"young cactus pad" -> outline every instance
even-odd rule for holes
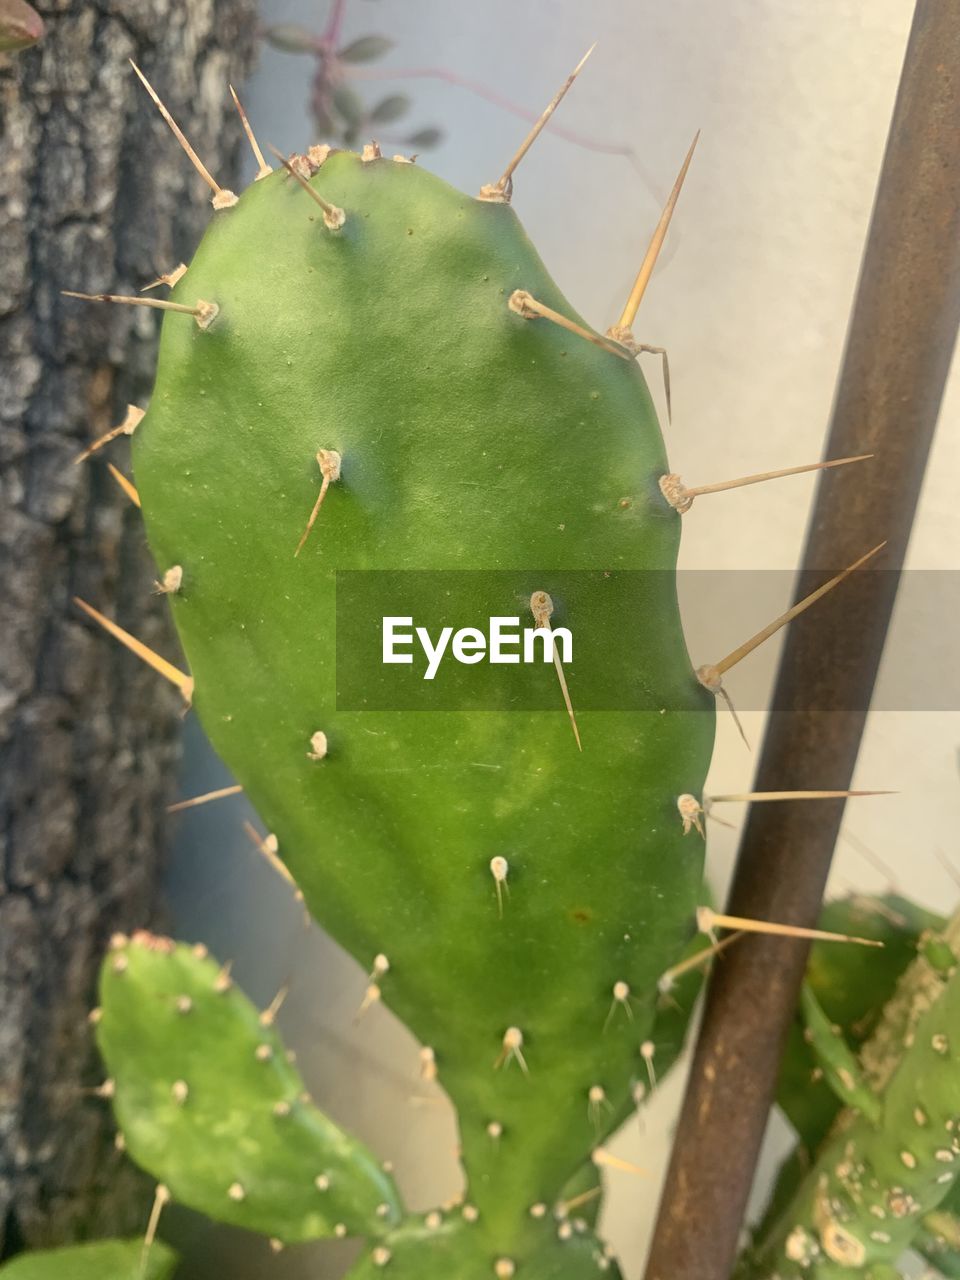
[[[129,941],[118,937],[102,968],[97,1040],[107,1068],[116,1117],[128,1152],[167,1187],[173,1198],[212,1217],[289,1242],[350,1234],[382,1234],[400,1218],[395,1186],[370,1153],[330,1122],[312,1103],[275,1030],[212,959],[190,947],[140,932]]]
[[[176,1254],[160,1241],[154,1241],[147,1250],[142,1239],[109,1240],[23,1254],[1,1266],[2,1280],[170,1280],[174,1273],[177,1261]]]
[[[648,388],[630,351],[589,331],[552,282],[508,202],[466,197],[410,162],[322,150],[294,161],[325,209],[282,169],[252,184],[235,206],[219,210],[171,300],[198,313],[165,316],[155,391],[133,441],[135,479],[158,569],[181,569],[171,603],[195,687],[193,705],[214,744],[260,813],[315,918],[365,967],[386,956],[375,992],[433,1052],[439,1080],[457,1107],[468,1198],[478,1215],[449,1239],[462,1275],[573,1275],[596,1251],[571,1250],[569,1272],[547,1263],[557,1225],[530,1215],[531,1206],[551,1203],[655,1072],[657,980],[691,941],[701,887],[703,840],[683,831],[676,798],[701,791],[714,736],[714,697],[697,682],[680,632],[674,572],[681,520],[657,486],[668,467]],[[577,705],[595,671],[575,662],[567,674],[579,745],[552,665],[531,674],[549,709],[357,710],[339,706],[335,644],[354,640],[337,614],[337,570],[392,571],[427,570],[485,613],[527,615],[535,592],[551,594],[555,616],[615,679],[623,700]],[[517,290],[581,328],[578,333],[542,317]],[[318,450],[326,492],[309,537],[300,543],[319,492]],[[474,626],[478,615],[444,621]]]

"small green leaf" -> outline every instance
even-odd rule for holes
[[[26,48],[38,42],[44,35],[44,24],[39,14],[23,0],[0,0],[0,52],[15,52]]]
[[[412,104],[411,99],[405,95],[391,95],[374,106],[369,117],[372,122],[379,123],[390,123],[399,119],[408,112]]]
[[[143,1242],[140,1238],[132,1240],[109,1240],[23,1254],[0,1266],[0,1276],[5,1280],[166,1280],[173,1275],[178,1259],[174,1251],[160,1241],[153,1242],[142,1269]]]
[[[333,103],[337,111],[347,124],[358,124],[366,117],[366,107],[361,97],[353,90],[347,86],[341,85],[335,89],[333,96]]]
[[[341,60],[351,63],[356,63],[372,61],[380,58],[390,51],[396,43],[388,38],[376,35],[357,38],[338,52],[338,56]]]
[[[434,127],[427,127],[406,138],[407,145],[423,149],[429,149],[438,145],[443,141],[445,135],[441,129]]]
[[[274,48],[284,52],[295,53],[315,53],[318,45],[317,37],[307,29],[294,24],[279,24],[264,30],[263,36],[267,43]]]

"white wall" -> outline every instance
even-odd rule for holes
[[[605,142],[634,148],[635,159],[599,154],[546,135],[523,162],[513,203],[559,282],[578,309],[601,330],[615,319],[673,176],[696,128],[704,130],[663,259],[642,307],[637,336],[669,347],[674,381],[674,421],[668,435],[673,468],[694,484],[818,459],[912,7],[906,0],[688,0],[640,4],[627,0],[473,0],[351,0],[348,35],[383,32],[399,43],[382,67],[444,67],[539,111],[590,42],[600,44],[560,112],[563,125]],[[363,977],[314,931],[303,938],[290,926],[294,915],[237,835],[236,809],[204,815],[203,842],[181,849],[175,871],[183,932],[209,937],[266,1000],[292,968],[296,981],[282,1021],[320,1098],[394,1161],[409,1196],[423,1206],[444,1195],[454,1174],[451,1121],[438,1105],[412,1106],[416,1049],[384,1010],[374,1010],[357,1029],[350,1022]],[[900,795],[850,804],[846,828],[884,859],[904,888],[934,907],[955,900],[957,890],[935,854],[953,853],[960,810],[956,784],[957,713],[874,713],[854,786],[896,787]],[[701,500],[685,520],[683,567],[792,569],[800,548],[814,483],[798,478]],[[497,176],[525,129],[521,120],[441,79],[383,82],[416,96],[416,124],[444,123],[450,140],[422,161],[468,192]],[[960,548],[958,380],[953,378],[909,556],[913,568],[956,568]],[[289,150],[314,141],[305,110],[310,61],[267,51],[244,96],[259,136]],[[639,1277],[659,1184],[614,1178],[606,1225],[631,1277]],[[681,1084],[674,1078],[641,1127],[634,1120],[620,1142],[628,1157],[661,1173]],[[709,790],[747,790],[754,762],[724,716]],[[840,842],[833,890],[884,888],[884,876],[847,842]],[[325,8],[312,0],[266,0],[265,20],[321,25]],[[735,849],[735,834],[713,824],[709,855],[715,881],[723,883]],[[259,1275],[259,1261],[236,1260],[235,1275]],[[753,743],[763,735],[760,715],[744,715]]]

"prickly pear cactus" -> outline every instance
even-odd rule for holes
[[[303,1104],[289,1068],[254,1063],[255,1021],[237,996],[217,997],[201,961],[165,944],[132,943],[106,963],[99,1036],[130,1151],[183,1202],[286,1241],[345,1230],[376,1242],[357,1274],[390,1262],[396,1275],[578,1277],[612,1265],[585,1220],[555,1220],[560,1194],[678,1053],[684,1020],[660,980],[693,941],[704,847],[678,812],[678,796],[700,795],[712,745],[715,701],[693,672],[679,625],[674,572],[681,518],[658,487],[668,469],[656,416],[628,328],[596,335],[561,296],[509,205],[510,177],[470,198],[401,157],[383,158],[375,144],[359,155],[324,147],[267,171],[239,197],[216,189],[213,220],[188,270],[173,274],[155,387],[145,418],[132,418],[136,494],[190,668],[178,681],[213,742],[258,810],[313,916],[371,973],[366,1004],[381,1000],[408,1023],[457,1109],[467,1193],[458,1213],[406,1219],[365,1153]],[[338,573],[376,570],[423,603],[424,570],[482,615],[523,613],[530,627],[569,627],[596,667],[616,673],[617,698],[591,702],[588,663],[546,671],[553,697],[526,710],[508,694],[479,710],[453,705],[420,714],[341,703],[337,660],[376,618],[337,617]],[[346,1198],[329,1213],[314,1183],[326,1163]],[[279,1090],[292,1115],[270,1118],[263,1109]],[[229,1081],[206,1110],[214,1080]]]
[[[153,1241],[149,1248],[145,1248],[143,1240],[111,1240],[47,1250],[23,1255],[4,1265],[2,1269],[4,1280],[171,1280],[177,1264],[176,1254],[160,1241]]]
[[[620,323],[601,336],[561,296],[510,206],[513,168],[473,199],[402,158],[316,147],[271,172],[251,135],[259,177],[240,197],[221,189],[184,144],[214,194],[214,218],[191,264],[162,277],[169,299],[96,298],[166,307],[154,395],[111,434],[133,434],[134,485],[119,477],[140,507],[190,669],[188,674],[148,651],[85,603],[85,610],[178,685],[272,834],[265,849],[295,882],[309,911],[370,975],[362,1009],[384,1002],[420,1037],[419,1074],[443,1084],[457,1110],[466,1193],[454,1203],[413,1216],[375,1156],[317,1110],[272,1025],[275,1007],[259,1013],[206,952],[146,934],[117,939],[104,963],[96,1030],[123,1143],[159,1183],[144,1243],[111,1242],[14,1262],[5,1275],[165,1279],[176,1261],[154,1238],[160,1210],[171,1199],[284,1243],[352,1234],[367,1240],[353,1280],[388,1272],[399,1280],[577,1280],[617,1268],[595,1232],[605,1140],[676,1059],[701,978],[702,926],[768,927],[703,908],[703,790],[722,672],[875,553],[869,553],[716,665],[693,671],[680,630],[674,577],[681,516],[698,493],[865,459],[851,457],[689,491],[669,469],[651,400],[630,325],[668,222],[690,152]],[[881,965],[854,948],[832,969],[816,949],[780,1094],[801,1140],[738,1272],[742,1279],[895,1280],[898,1255],[912,1243],[948,1274],[960,1274],[954,1167],[960,1159],[960,928],[899,903],[865,925],[844,904],[827,911],[827,930],[891,944]],[[456,700],[465,685],[441,677],[446,700],[386,701],[371,650],[388,599],[392,617],[458,626],[522,613],[533,630],[567,627],[581,655],[482,686],[487,701]]]
[[[960,972],[957,965],[960,917],[944,922],[897,897],[874,904],[837,903],[826,912],[832,927],[854,927],[889,942],[880,972],[870,974],[836,949],[815,950],[802,1004],[804,1041],[790,1045],[779,1098],[798,1131],[803,1153],[788,1160],[780,1174],[770,1208],[737,1275],[744,1279],[800,1276],[828,1280],[865,1275],[875,1280],[898,1276],[894,1265],[909,1246],[921,1252],[946,1276],[960,1271],[960,1231],[955,1213],[960,1162]],[[820,1002],[821,995],[831,1011],[828,1018]]]
[[[172,300],[217,307],[205,328],[178,314],[165,319],[156,389],[134,440],[135,479],[158,566],[182,566],[182,588],[170,598],[191,671],[196,714],[264,819],[315,918],[368,969],[378,954],[389,960],[377,991],[433,1052],[439,1079],[457,1106],[472,1222],[443,1237],[443,1249],[417,1231],[387,1246],[420,1274],[491,1275],[497,1265],[571,1276],[597,1269],[590,1250],[556,1250],[556,1223],[530,1211],[550,1203],[603,1136],[622,1119],[648,1069],[639,1049],[652,1034],[658,979],[691,938],[702,873],[702,842],[683,837],[676,796],[700,791],[713,737],[712,698],[697,683],[680,632],[673,574],[680,524],[656,485],[668,468],[649,395],[635,362],[510,306],[517,289],[580,322],[547,274],[508,204],[465,197],[414,164],[335,151],[310,176],[311,187],[344,214],[335,227],[286,171],[262,179],[215,219]],[[665,710],[579,712],[580,752],[558,694],[558,712],[339,711],[335,671],[336,570],[510,570],[503,611],[540,589],[563,601],[564,621],[575,630],[601,627],[625,685],[649,687]],[[602,589],[580,601],[565,587],[567,571],[645,572],[643,607],[631,619],[605,615]],[[309,540],[293,555],[317,492],[318,449],[343,459]],[[490,867],[503,857],[502,884]]]

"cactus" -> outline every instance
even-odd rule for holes
[[[960,935],[960,916],[944,922],[897,897],[888,897],[868,916],[863,903],[834,903],[826,914],[832,926],[860,927],[892,943],[886,954],[886,973],[870,974],[849,964],[849,956],[823,947],[812,956],[802,1007],[805,1036],[792,1042],[784,1067],[779,1099],[798,1130],[802,1147],[817,1154],[810,1168],[810,1154],[795,1153],[782,1168],[769,1209],[737,1274],[745,1278],[807,1276],[820,1280],[859,1275],[883,1277],[909,1245],[923,1253],[946,1275],[960,1267],[960,1239],[953,1210],[960,1202],[954,1165],[960,1158],[957,1046],[960,1033],[960,991],[955,951]],[[841,1021],[832,1024],[819,1003],[815,986],[828,998]],[[819,1062],[812,1079],[815,1101],[811,1104],[810,1060]]]
[[[173,1197],[217,1219],[241,1225],[286,1242],[340,1235],[374,1224],[381,1235],[399,1219],[398,1194],[373,1157],[315,1109],[272,1024],[272,1010],[260,1014],[234,986],[227,972],[199,950],[141,933],[129,941],[118,936],[101,974],[101,1005],[95,1021],[98,1045],[110,1076],[109,1092],[127,1150],[140,1165],[157,1175]]]
[[[362,1011],[380,1000],[406,1021],[422,1044],[420,1068],[442,1084],[457,1109],[466,1192],[458,1204],[412,1216],[374,1157],[313,1107],[274,1030],[207,955],[147,934],[119,940],[104,963],[97,1031],[118,1123],[129,1153],[179,1202],[286,1243],[330,1235],[361,1235],[369,1245],[352,1276],[440,1277],[572,1280],[617,1268],[593,1228],[605,1141],[678,1056],[714,926],[753,927],[704,908],[702,796],[723,672],[863,562],[865,556],[719,663],[693,670],[680,627],[674,574],[682,515],[698,495],[812,468],[808,466],[691,490],[669,471],[654,406],[639,366],[632,324],[694,149],[690,150],[620,322],[601,335],[578,316],[550,278],[509,203],[516,160],[473,199],[403,158],[314,148],[272,172],[247,125],[261,171],[242,196],[218,187],[143,81],[213,192],[214,218],[190,265],[163,276],[170,299],[75,295],[166,309],[151,403],[108,435],[133,435],[134,482],[123,479],[142,514],[190,671],[159,658],[83,601],[83,609],[180,689],[272,834],[265,850],[295,882],[310,913],[370,973]],[[437,701],[428,716],[343,696],[343,670],[369,642],[372,614],[343,614],[349,574],[375,577],[420,620],[443,623],[451,601],[476,616],[522,613],[534,629],[571,628],[581,655],[576,663],[508,672],[480,708]],[[946,1065],[929,1043],[912,1051],[916,1070],[941,1090]],[[811,993],[807,1005],[833,1064],[850,1068]],[[934,1207],[933,1145],[914,1181],[923,1208]],[[960,1001],[947,979],[943,1009]],[[614,672],[616,700],[600,679]],[[885,1263],[893,1244],[870,1252]]]
[[[143,1240],[110,1240],[29,1253],[8,1262],[2,1268],[4,1280],[168,1280],[173,1275],[177,1260],[174,1251],[160,1241],[154,1241],[145,1253]]]
[[[411,1025],[458,1111],[468,1216],[438,1232],[406,1220],[394,1234],[367,1159],[312,1116],[318,1149],[308,1170],[293,1151],[278,1183],[289,1209],[228,1201],[230,1158],[217,1145],[217,1185],[184,1176],[190,1154],[208,1141],[199,1116],[171,1096],[180,1044],[201,1033],[202,1016],[177,1024],[170,994],[177,986],[227,1018],[188,952],[131,945],[126,973],[105,969],[99,1040],[116,1086],[115,1107],[131,1153],[185,1202],[287,1240],[326,1232],[312,1179],[326,1141],[359,1164],[353,1201],[334,1217],[376,1243],[370,1257],[424,1274],[523,1274],[573,1277],[609,1264],[598,1242],[543,1213],[626,1114],[680,1044],[676,1022],[657,1046],[658,982],[695,936],[704,846],[679,819],[677,796],[700,793],[713,738],[713,698],[694,673],[680,631],[674,574],[680,520],[657,486],[667,467],[652,401],[624,331],[614,339],[593,333],[558,292],[509,206],[509,179],[471,199],[411,163],[366,148],[363,155],[319,149],[258,180],[240,197],[215,189],[216,216],[187,271],[172,287],[152,401],[133,438],[135,485],[190,668],[189,678],[167,666],[264,820],[311,913],[371,974],[367,1001],[382,1000]],[[550,614],[604,646],[626,707],[575,708],[590,673],[574,666],[553,711],[453,710],[426,715],[338,709],[334,675],[336,571],[440,571],[494,595],[479,598],[486,612],[508,613],[527,600],[531,627]],[[137,1050],[159,1035],[171,1053],[147,1070]],[[236,1007],[236,1039],[256,1034],[248,1006]],[[209,1079],[234,1074],[209,1045]],[[146,1031],[151,1009],[164,1028]]]

